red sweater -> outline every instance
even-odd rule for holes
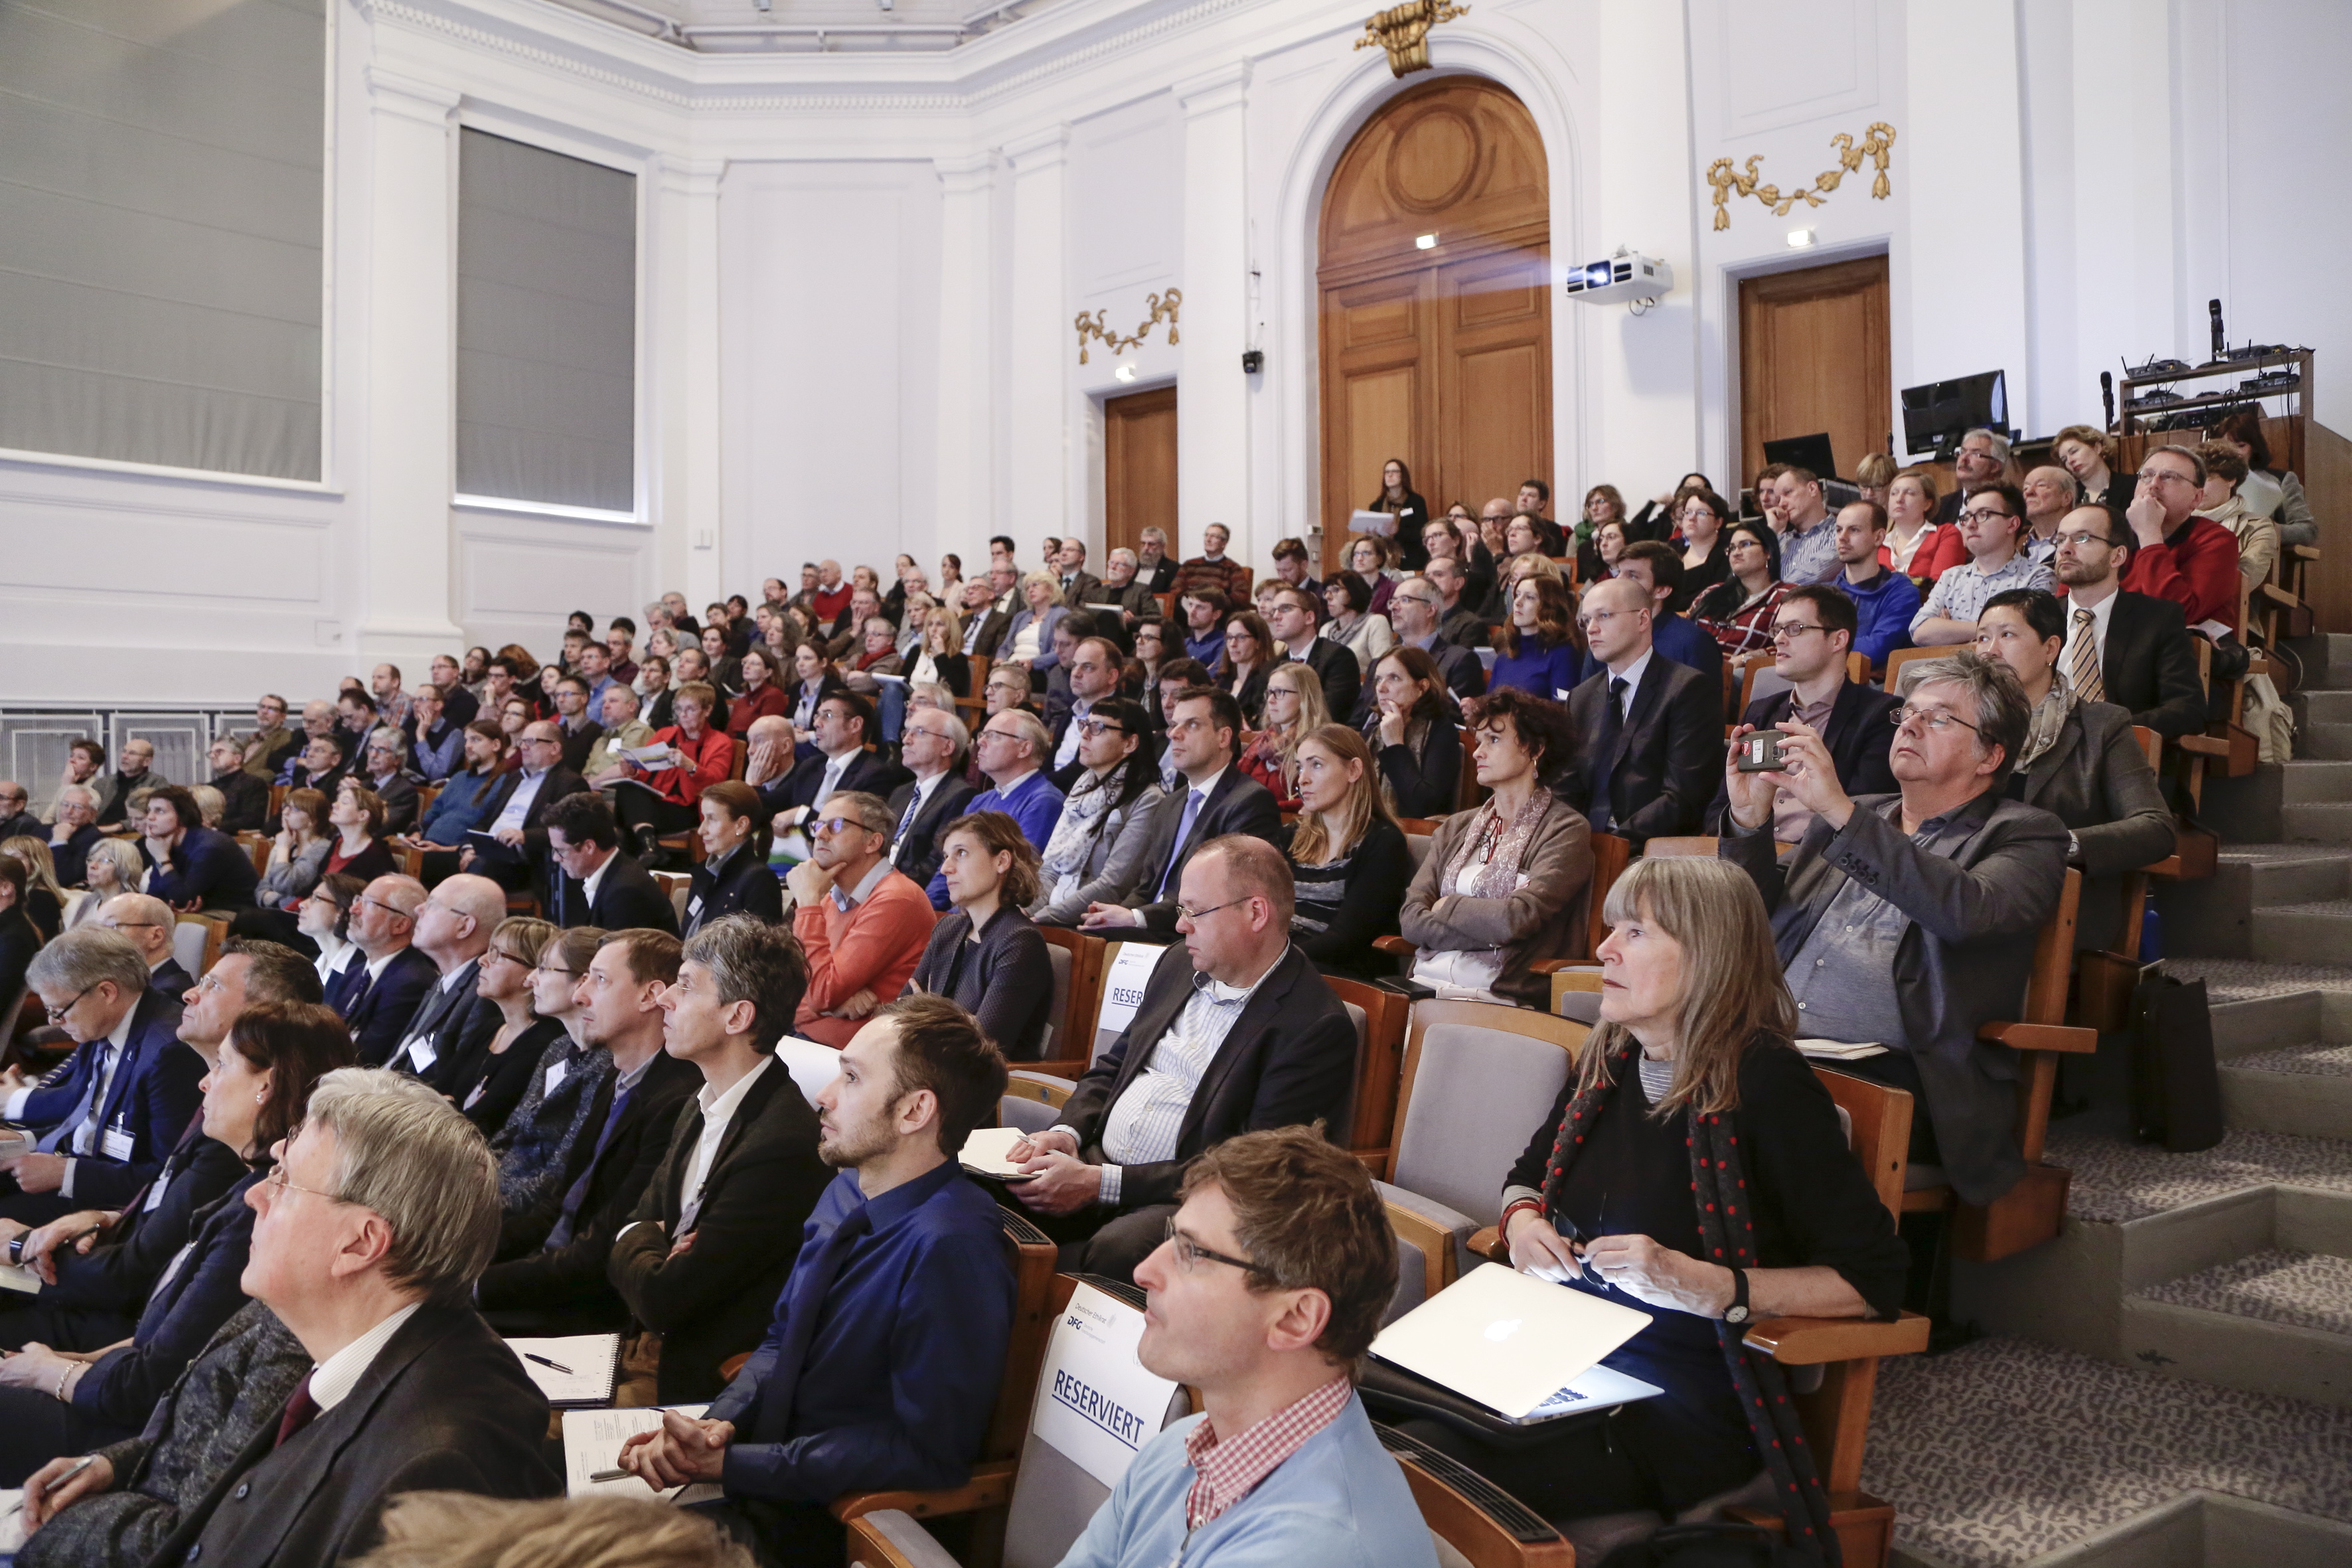
[[[2224,528],[2209,519],[2193,514],[2160,544],[2135,548],[2120,580],[2124,589],[2179,603],[2190,627],[2210,619],[2241,631],[2239,552],[2237,540]]]
[[[855,585],[845,580],[832,590],[818,589],[811,595],[811,604],[818,617],[820,630],[830,629],[847,608],[854,595]]]

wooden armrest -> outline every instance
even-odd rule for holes
[[[2170,739],[2168,742],[2175,749],[2195,754],[2226,759],[2230,753],[2230,744],[2226,740],[2202,734],[2189,734]]]
[[[2092,1055],[2096,1050],[2097,1032],[2093,1029],[2073,1026],[2021,1023],[1990,1023],[1979,1027],[1979,1039],[2006,1045],[2017,1050],[2033,1050]]]
[[[878,1491],[845,1494],[830,1503],[830,1510],[838,1521],[848,1521],[874,1512],[893,1509],[918,1518],[971,1512],[1010,1503],[1015,1467],[1012,1459],[976,1464],[970,1481],[960,1487],[932,1490]]]
[[[2274,602],[2290,610],[2301,607],[2301,601],[2295,595],[2273,583],[2265,582],[2257,585],[2254,591],[2258,595]]]
[[[2317,546],[2297,542],[2285,545],[2285,550],[2296,558],[2315,561],[2321,558],[2321,551]]]
[[[1922,1352],[1927,1348],[1930,1324],[1927,1316],[1905,1310],[1894,1322],[1854,1319],[1783,1317],[1762,1319],[1752,1324],[1744,1337],[1745,1344],[1772,1355],[1776,1361],[1788,1365],[1811,1365],[1889,1355]]]
[[[1055,1109],[1066,1104],[1075,1089],[1075,1078],[1084,1071],[1084,1063],[1066,1080],[1054,1077],[1024,1077],[1023,1072],[1037,1073],[1047,1064],[1024,1062],[1007,1079],[1005,1093],[1015,1097],[1028,1099]]]
[[[1600,971],[1601,965],[1592,958],[1570,958],[1534,961],[1528,965],[1530,973],[1548,975],[1564,972],[1584,970]]]
[[[1414,946],[1398,935],[1383,935],[1374,938],[1372,944],[1375,950],[1408,958],[1414,956],[1417,951]]]
[[[1469,1250],[1477,1256],[1493,1262],[1508,1264],[1509,1247],[1496,1226],[1486,1226],[1474,1233],[1468,1243]]]
[[[951,1554],[909,1517],[887,1510],[862,1515],[848,1521],[845,1561],[855,1568],[957,1568]]]

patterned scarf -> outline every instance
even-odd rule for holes
[[[1097,778],[1089,769],[1075,783],[1041,858],[1041,874],[1048,895],[1055,893],[1065,878],[1083,871],[1105,828],[1129,768],[1139,763],[1131,755]]]
[[[1842,1568],[1841,1546],[1830,1524],[1830,1506],[1782,1371],[1769,1356],[1750,1350],[1743,1343],[1744,1330],[1717,1320],[1714,1327],[1758,1452],[1770,1474],[1792,1544],[1826,1568]],[[1703,1244],[1710,1258],[1738,1268],[1759,1267],[1753,1219],[1735,1200],[1747,1187],[1736,1134],[1728,1117],[1685,1109],[1694,1189]],[[1607,1076],[1572,1098],[1549,1162],[1543,1190],[1548,1213],[1558,1211],[1566,1174],[1594,1119],[1606,1103],[1612,1084],[1630,1069],[1639,1045],[1629,1037],[1609,1060]]]
[[[1463,869],[1480,855],[1486,855],[1474,880],[1475,897],[1496,899],[1508,897],[1516,890],[1519,870],[1529,840],[1556,801],[1549,790],[1538,787],[1512,821],[1504,824],[1491,804],[1479,809],[1479,817],[1471,830],[1464,835],[1446,866],[1440,891],[1451,894]]]

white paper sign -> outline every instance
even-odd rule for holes
[[[1126,1029],[1142,999],[1150,976],[1166,949],[1142,942],[1121,943],[1106,977],[1097,1024],[1097,1032],[1108,1031],[1115,1035]]]
[[[1082,1282],[1056,1321],[1041,1372],[1032,1429],[1107,1487],[1116,1487],[1140,1447],[1157,1434],[1178,1385],[1144,1369],[1136,1355],[1144,1323],[1142,1311]]]

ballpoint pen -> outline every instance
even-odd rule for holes
[[[574,1375],[573,1370],[546,1357],[531,1352],[520,1352],[525,1360],[551,1369],[568,1375]]]

